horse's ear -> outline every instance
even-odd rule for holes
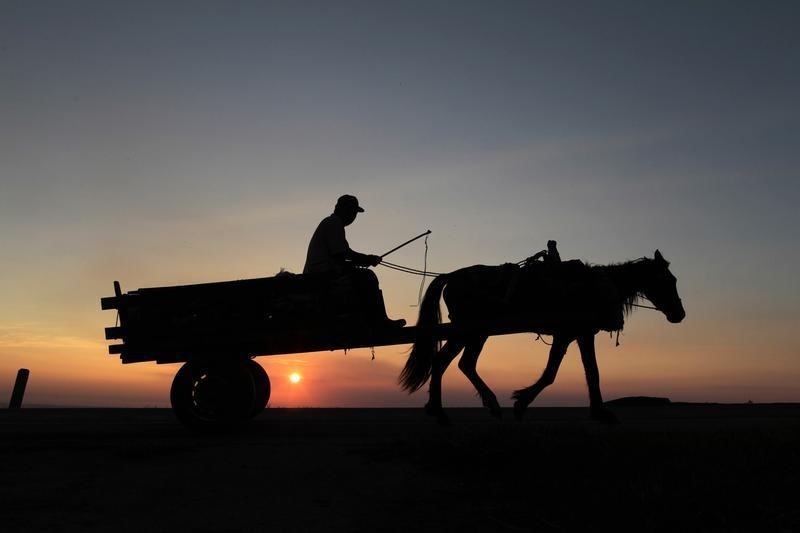
[[[663,262],[666,262],[661,253],[658,249],[656,249],[654,257],[655,257],[655,260]]]

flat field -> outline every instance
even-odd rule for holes
[[[198,436],[181,427],[168,409],[46,409],[0,410],[0,530],[7,532],[144,532],[471,531],[800,531],[800,404],[759,405],[670,405],[657,407],[616,407],[621,424],[607,427],[587,420],[587,408],[531,408],[522,424],[514,422],[509,411],[500,423],[482,409],[450,409],[454,426],[441,428],[417,409],[269,409],[244,430],[224,435]]]

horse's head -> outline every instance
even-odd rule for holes
[[[685,318],[685,312],[681,299],[678,294],[676,285],[677,279],[669,270],[669,264],[657,249],[654,258],[650,264],[649,271],[645,285],[641,291],[644,296],[653,303],[656,308],[664,314],[670,323],[679,323]]]

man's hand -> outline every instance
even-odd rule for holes
[[[352,265],[363,267],[374,267],[381,263],[381,260],[380,256],[364,254],[350,250],[348,250],[343,258],[351,262]]]

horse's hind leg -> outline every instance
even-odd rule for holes
[[[546,387],[554,382],[555,378],[568,346],[572,339],[571,337],[561,336],[555,335],[550,350],[548,361],[545,369],[539,379],[532,385],[526,388],[515,391],[511,397],[515,400],[514,407],[514,415],[517,420],[521,420],[525,410],[542,391]]]
[[[449,365],[462,349],[465,345],[461,341],[450,339],[444,345],[440,351],[434,356],[432,365],[429,389],[429,399],[425,407],[426,413],[432,416],[436,416],[441,424],[448,424],[449,420],[443,411],[441,395],[441,385],[442,377]]]
[[[611,411],[604,407],[599,382],[599,371],[596,358],[594,339],[594,333],[588,333],[578,337],[577,341],[580,349],[581,357],[583,363],[590,399],[590,417],[604,423],[614,424],[619,422],[617,418]]]
[[[489,408],[492,415],[499,419],[502,416],[499,404],[495,395],[477,373],[477,360],[487,339],[486,335],[470,339],[466,344],[464,353],[459,361],[458,366],[477,390],[482,400],[483,405]]]

